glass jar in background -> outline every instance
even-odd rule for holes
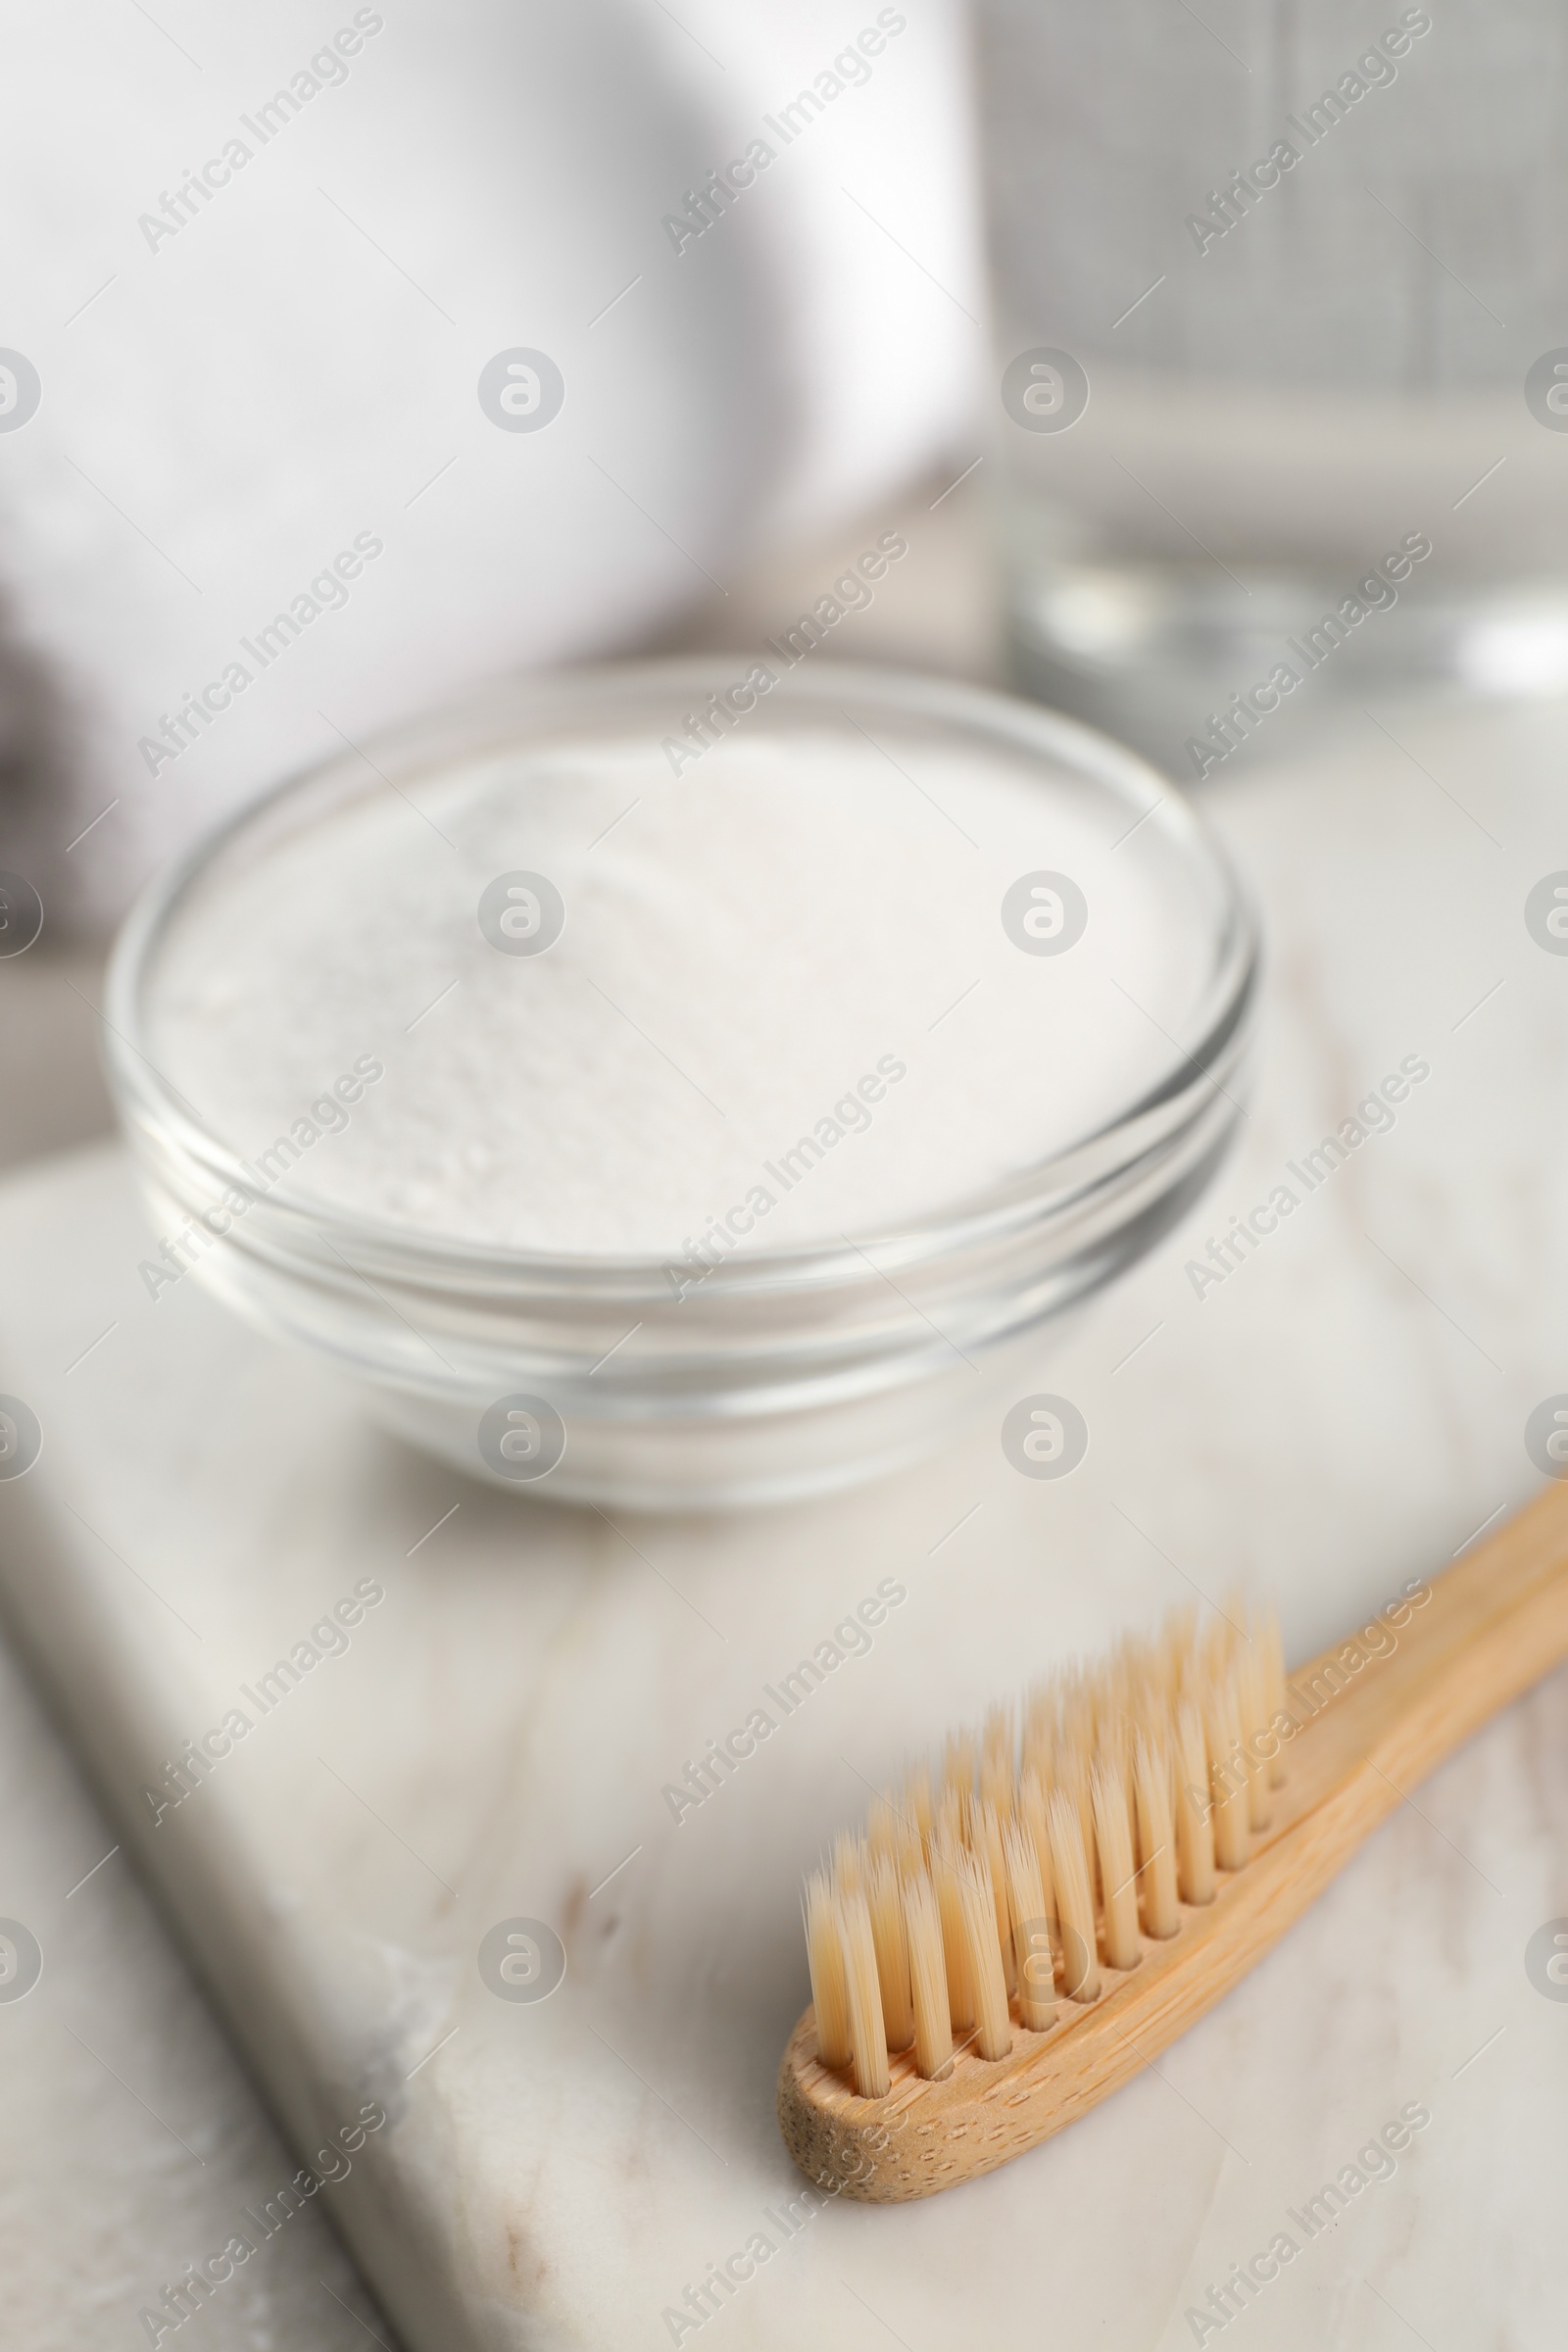
[[[1484,11],[1326,0],[1109,0],[1086,10],[1051,0],[978,0],[978,30],[1014,660],[1021,686],[1130,740],[1182,781],[1211,774],[1259,737],[1275,745],[1297,716],[1386,687],[1441,681],[1471,690],[1544,692],[1568,684],[1568,299],[1559,260],[1568,197],[1568,152],[1559,130],[1568,83],[1568,20],[1545,0],[1499,0]]]

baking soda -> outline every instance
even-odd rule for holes
[[[784,736],[735,733],[676,783],[656,745],[615,740],[547,759],[513,751],[370,794],[206,882],[174,925],[158,961],[154,1036],[159,1065],[218,1136],[250,1160],[286,1140],[289,1193],[428,1235],[546,1253],[673,1260],[693,1270],[735,1251],[879,1236],[974,1198],[1113,1120],[1177,1061],[1182,1026],[1205,989],[1206,918],[1163,829],[1118,796],[1006,748],[889,735],[887,750],[852,726],[811,725]],[[479,901],[500,876],[545,876],[565,916],[546,953],[509,953],[480,927]],[[1082,931],[1062,953],[1022,944],[1060,920],[1059,895],[1025,934],[1002,913],[1008,891],[1038,872],[1066,876],[1081,898]],[[387,1073],[344,1122],[310,1112],[333,1077],[368,1054]],[[526,938],[534,898],[521,897],[511,929]]]

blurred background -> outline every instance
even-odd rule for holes
[[[758,560],[808,549],[958,451],[978,455],[983,307],[963,24],[956,9],[837,11],[601,0],[561,12],[459,0],[322,15],[297,0],[243,19],[191,4],[152,12],[102,0],[85,19],[40,16],[12,29],[11,80],[42,102],[17,109],[3,168],[16,220],[1,341],[20,355],[0,392],[0,583],[6,598],[7,853],[36,872],[58,925],[101,926],[156,861],[258,785],[497,669],[623,653],[659,642],[711,599],[742,634],[761,620],[747,585]],[[309,588],[356,539],[380,545],[345,595]],[[541,353],[554,390],[530,411],[507,360]]]
[[[503,669],[763,641],[813,614],[820,661],[895,662],[1017,687],[1092,718],[1199,791],[1314,727],[1327,747],[1371,693],[1541,698],[1567,685],[1568,312],[1558,260],[1568,205],[1568,23],[1543,0],[1500,0],[1466,15],[1370,0],[981,0],[679,2],[433,0],[235,11],[198,0],[83,0],[6,21],[5,261],[0,316],[0,1161],[8,1165],[106,1130],[95,1009],[106,939],[145,877],[213,821],[284,773]],[[2,2099],[12,2147],[0,2222],[34,2250],[11,2292],[19,2345],[80,2346],[246,2198],[271,2193],[288,2165],[122,1866],[111,1859],[80,1896],[107,1907],[75,1965],[99,2047],[20,2037]],[[76,1879],[111,1841],[12,1667],[2,1670],[0,1880]],[[234,2319],[236,2342],[332,2346],[391,2337],[310,2215]],[[202,2227],[163,2179],[169,2133],[135,2085],[158,2078],[204,2151]],[[887,528],[909,544],[869,604],[840,611],[833,582]],[[17,954],[30,890],[44,910],[38,942]]]
[[[1270,731],[1393,679],[1484,693],[1550,693],[1568,680],[1568,610],[1560,564],[1568,372],[1554,233],[1568,209],[1568,166],[1554,137],[1568,31],[1542,0],[1509,0],[1468,21],[1347,0],[1110,0],[1085,17],[1011,0],[868,9],[594,0],[563,13],[463,0],[318,16],[297,0],[240,22],[191,0],[157,11],[93,0],[10,27],[9,255],[0,346],[0,832],[8,864],[42,895],[50,942],[103,934],[155,864],[266,782],[499,669],[715,642],[754,645],[817,603],[872,519],[907,522],[912,560],[870,611],[823,630],[822,659],[896,657],[1013,680],[1118,732],[1188,783]]]

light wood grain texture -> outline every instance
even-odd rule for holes
[[[779,2073],[778,2109],[784,2140],[797,2164],[818,2185],[857,2200],[899,2201],[924,2196],[990,2171],[1062,2129],[1159,2054],[1267,1951],[1406,1792],[1491,1717],[1568,1656],[1568,1483],[1550,1487],[1511,1522],[1433,1582],[1393,1636],[1395,1649],[1354,1666],[1342,1642],[1290,1677],[1290,1708],[1300,1727],[1279,1751],[1287,1778],[1242,1870],[1221,1876],[1215,1901],[1200,1910],[1182,1905],[1179,1933],[1166,1942],[1144,1941],[1140,1965],[1125,1974],[1102,1969],[1101,1998],[1085,2006],[1061,1999],[1053,2028],[1035,2034],[1014,2022],[1012,2053],[990,2063],[964,2050],[944,2082],[921,2081],[908,2051],[890,2058],[891,2092],[879,2100],[858,2098],[848,2079],[819,2065],[810,2008],[792,2034]]]

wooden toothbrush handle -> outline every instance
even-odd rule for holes
[[[1403,1624],[1396,1623],[1403,1601],[1379,1611],[1359,1638],[1354,1633],[1290,1677],[1293,1710],[1309,1713],[1309,1731],[1284,1752],[1287,1769],[1297,1779],[1292,1756],[1298,1753],[1315,1797],[1365,1762],[1404,1789],[1423,1778],[1494,1715],[1568,1656],[1568,1481],[1552,1483],[1518,1514],[1448,1569],[1420,1587]],[[1317,1703],[1335,1681],[1342,1686],[1326,1704]],[[1391,1808],[1379,1807],[1367,1828]]]

